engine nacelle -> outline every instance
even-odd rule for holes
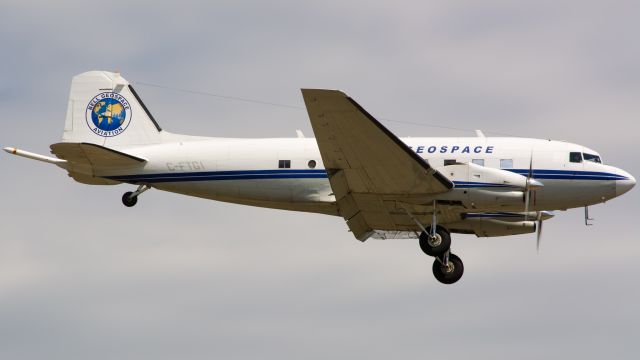
[[[500,206],[519,205],[523,203],[524,195],[524,191],[515,191],[502,188],[498,188],[494,189],[469,189],[467,195],[468,195],[469,205],[472,208],[482,208],[496,206],[496,205]]]
[[[455,190],[449,195],[445,195],[441,198],[448,200],[455,200],[462,201],[468,208],[472,209],[495,208],[496,205],[505,207],[505,208],[517,206],[524,203],[525,193],[528,182],[527,177],[515,173],[510,171],[491,168],[469,163],[443,166],[436,169],[440,172],[455,184]],[[531,182],[535,182],[539,187],[543,185],[532,179],[529,184],[531,188]]]
[[[498,187],[510,187],[514,188],[525,189],[527,185],[527,178],[523,176],[510,171],[481,166],[473,163],[457,163],[453,165],[447,165],[436,169],[451,180],[459,183],[463,186],[467,185],[482,184],[487,184]]]
[[[536,231],[536,221],[521,221],[513,222],[491,219],[473,218],[475,219],[466,219],[462,221],[446,225],[450,232],[455,233],[472,233],[479,237],[490,237],[503,236],[532,233]]]

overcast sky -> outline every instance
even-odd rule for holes
[[[341,218],[245,207],[149,190],[133,209],[123,207],[119,197],[133,186],[94,187],[73,182],[60,168],[1,154],[0,229],[0,359],[151,359],[414,358],[477,359],[603,358],[636,359],[640,322],[640,246],[636,232],[639,196],[637,189],[609,203],[591,208],[595,226],[584,227],[582,208],[560,213],[545,224],[541,252],[536,255],[534,235],[487,239],[454,235],[453,250],[465,261],[465,276],[455,286],[444,286],[432,279],[431,259],[422,254],[414,240],[356,242]],[[0,124],[0,144],[48,154],[50,144],[60,141],[71,76],[89,70],[120,70],[134,85],[162,127],[172,132],[227,137],[292,137],[298,128],[312,135],[306,111],[202,96],[141,84],[148,83],[303,107],[300,87],[318,87],[343,89],[377,117],[400,121],[571,141],[599,150],[606,162],[640,176],[637,148],[640,113],[640,3],[636,1],[333,1],[181,1],[171,5],[155,1],[4,1],[0,2]],[[385,122],[399,136],[468,136],[474,132]]]

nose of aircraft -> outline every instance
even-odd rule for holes
[[[619,196],[629,191],[635,186],[636,182],[635,178],[631,175],[623,170],[619,170],[618,173],[621,177],[619,180],[616,180],[616,196]]]

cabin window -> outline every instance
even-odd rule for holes
[[[484,166],[485,163],[484,159],[474,159],[473,158],[472,163],[480,166]]]
[[[278,168],[291,168],[291,160],[279,160],[278,164]]]
[[[598,163],[602,163],[601,158],[597,155],[585,153],[583,153],[584,160],[587,161]]]
[[[315,168],[317,164],[315,160],[309,160],[308,165],[308,166],[310,169],[314,169]]]
[[[578,152],[570,152],[569,157],[570,162],[575,163],[581,163],[582,161],[582,153]]]
[[[454,159],[447,159],[445,160],[444,161],[444,166],[452,165],[456,164],[456,160]]]
[[[503,169],[509,169],[513,168],[513,159],[500,159],[500,168]]]

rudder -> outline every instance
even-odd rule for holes
[[[92,143],[108,147],[115,146],[152,144],[161,142],[161,129],[129,82],[117,73],[102,71],[91,71],[74,76],[72,80],[64,131],[62,141],[79,143],[81,142]]]

